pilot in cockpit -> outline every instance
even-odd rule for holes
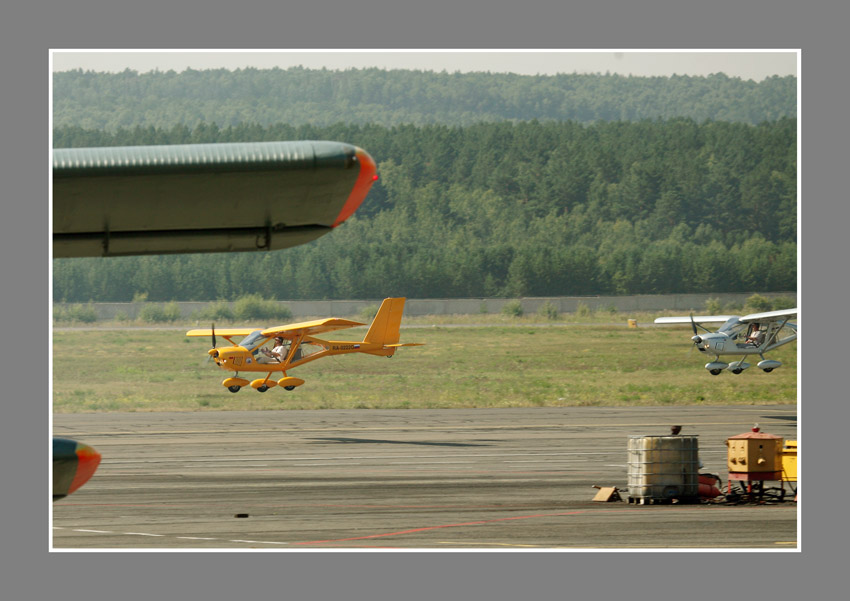
[[[280,336],[274,338],[274,347],[270,350],[264,347],[259,349],[262,356],[257,358],[257,363],[280,363],[285,360],[288,350],[284,344],[284,338]]]
[[[759,323],[753,323],[751,328],[747,336],[746,343],[751,344],[755,346],[760,346],[764,340],[765,333],[765,329],[760,329]]]

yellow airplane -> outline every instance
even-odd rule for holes
[[[212,336],[212,348],[207,352],[221,369],[234,372],[234,376],[226,378],[222,383],[230,392],[236,393],[243,387],[249,385],[261,393],[278,385],[289,391],[303,384],[305,380],[287,375],[288,370],[326,356],[360,352],[379,356],[392,357],[398,347],[422,345],[419,343],[399,343],[399,329],[406,298],[385,298],[363,341],[330,341],[319,339],[314,335],[367,324],[339,318],[330,318],[273,327],[267,329],[235,328],[215,330],[215,328],[189,330],[186,335],[191,337]],[[265,377],[251,381],[238,376],[240,372],[265,372]],[[233,346],[220,348],[216,347],[216,334],[226,339]],[[237,336],[245,336],[238,344],[231,339]],[[265,347],[266,343],[275,340],[271,349]],[[272,375],[279,372],[283,376],[274,380]]]

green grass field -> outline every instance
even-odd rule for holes
[[[438,324],[428,325],[419,317],[402,330],[401,342],[423,342],[426,346],[400,349],[392,359],[358,354],[325,358],[289,372],[307,382],[291,392],[276,387],[262,394],[248,387],[233,395],[219,383],[230,374],[207,362],[208,340],[183,336],[194,324],[176,329],[58,329],[54,330],[53,410],[58,413],[117,411],[179,411],[224,410],[521,407],[537,406],[704,405],[796,403],[797,391],[797,343],[792,343],[768,355],[783,362],[783,367],[768,375],[753,367],[739,376],[726,372],[713,377],[701,367],[708,359],[691,349],[689,327],[626,327],[625,318],[617,316],[607,320],[623,322],[616,325],[600,323],[544,326],[521,320],[505,320],[483,326]],[[334,333],[333,339],[362,339],[365,327]],[[481,321],[470,315],[466,324]]]

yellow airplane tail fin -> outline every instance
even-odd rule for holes
[[[364,339],[364,343],[372,343],[386,345],[395,345],[400,339],[399,329],[406,299],[407,298],[402,297],[398,298],[388,298],[383,301]]]

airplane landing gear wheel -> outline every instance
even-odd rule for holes
[[[266,392],[269,388],[268,386],[262,385],[264,386],[259,386],[256,390],[261,393]]]
[[[288,391],[291,391],[295,389],[295,386],[284,386],[284,389]]]
[[[737,369],[735,369],[731,370],[733,374],[737,374],[735,375],[742,373],[743,370],[739,368]]]
[[[713,369],[708,372],[712,375],[719,375],[721,372],[721,370],[719,369]]]
[[[762,370],[766,373],[768,373],[772,372],[774,368],[766,368]]]
[[[229,386],[228,389],[230,392],[234,393],[238,392],[241,388],[241,386],[235,385],[231,386]]]

